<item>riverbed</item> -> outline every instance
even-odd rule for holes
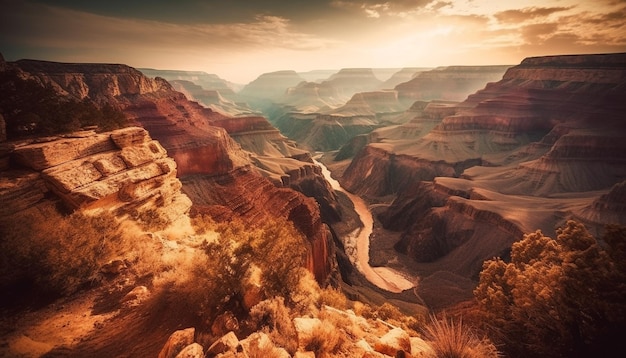
[[[390,292],[397,293],[413,288],[416,284],[397,271],[387,267],[371,267],[369,263],[369,253],[370,235],[372,234],[374,221],[372,214],[368,207],[367,203],[360,197],[349,192],[342,187],[339,182],[332,177],[330,172],[326,166],[315,160],[316,165],[320,167],[324,176],[334,190],[342,192],[351,200],[363,226],[346,235],[340,239],[344,245],[344,249],[354,267],[370,282],[380,288]]]

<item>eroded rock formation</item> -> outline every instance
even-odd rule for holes
[[[142,128],[131,127],[111,132],[97,134],[91,130],[64,136],[52,137],[41,141],[15,144],[9,154],[16,166],[7,171],[2,172],[2,188],[3,214],[6,215],[35,206],[51,193],[72,210],[79,209],[83,210],[98,209],[113,210],[121,217],[133,211],[156,210],[162,213],[172,222],[182,219],[186,216],[191,206],[189,198],[181,192],[182,184],[176,176],[176,164],[157,141],[151,139],[147,131]]]
[[[283,217],[292,221],[307,237],[310,243],[309,266],[319,280],[324,280],[328,275],[333,261],[331,236],[327,226],[322,223],[318,205],[313,199],[291,189],[278,187],[262,175],[251,162],[250,154],[228,135],[228,130],[240,134],[248,129],[256,130],[259,124],[268,129],[266,121],[235,119],[231,123],[228,118],[188,100],[181,93],[174,91],[169,83],[159,78],[149,79],[135,69],[121,65],[83,64],[67,64],[36,61],[19,61],[13,64],[22,70],[24,75],[55,87],[59,93],[79,99],[88,98],[98,103],[107,103],[122,110],[131,121],[142,126],[160,143],[174,161],[179,177],[183,183],[183,190],[200,209],[211,208],[210,212],[230,212],[248,219],[251,226],[271,217]],[[153,168],[155,172],[167,167],[166,163]]]
[[[626,82],[626,54],[533,57],[508,70],[501,81],[492,83],[452,108],[438,108],[445,117],[425,133],[418,131],[412,139],[410,134],[399,135],[398,130],[408,131],[407,124],[393,128],[378,129],[368,136],[368,144],[356,156],[341,180],[345,188],[373,197],[395,193],[398,197],[380,217],[387,228],[403,232],[397,248],[415,258],[423,275],[418,292],[430,305],[439,305],[433,293],[439,290],[468,290],[467,280],[476,279],[483,260],[496,256],[506,256],[511,244],[525,233],[541,229],[546,235],[554,236],[555,229],[569,219],[580,219],[593,230],[600,233],[606,223],[622,223],[625,209],[619,202],[626,173],[626,148],[623,141],[626,125],[622,118],[626,105],[622,99]]]

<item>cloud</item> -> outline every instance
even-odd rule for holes
[[[554,36],[558,29],[559,25],[556,23],[541,23],[537,24],[533,24],[524,26],[521,29],[521,35],[525,43],[541,44],[545,42],[546,39],[554,37]]]
[[[503,23],[519,23],[524,22],[538,18],[546,17],[555,13],[566,11],[572,9],[572,7],[530,7],[522,9],[508,10],[495,13],[494,16],[497,20]]]
[[[349,0],[332,0],[330,5],[334,7],[360,12],[371,18],[379,18],[382,16],[390,16],[405,17],[410,14],[425,8],[432,3],[440,3],[440,1],[434,0]],[[444,2],[440,7],[447,6]]]
[[[433,11],[437,11],[441,9],[446,7],[451,8],[453,5],[454,4],[450,1],[434,1],[430,3],[426,8]]]
[[[278,16],[258,15],[250,22],[244,22],[225,24],[179,24],[148,20],[118,18],[41,5],[29,5],[18,9],[9,16],[0,15],[3,28],[2,41],[18,42],[32,46],[49,47],[49,46],[83,48],[143,48],[168,46],[173,49],[202,48],[225,49],[258,47],[271,48],[282,48],[296,50],[313,50],[323,47],[337,45],[337,41],[322,38],[293,30],[289,20]]]

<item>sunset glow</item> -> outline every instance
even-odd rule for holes
[[[446,1],[428,0],[291,1],[284,4],[273,1],[121,1],[109,1],[99,4],[67,0],[60,1],[44,0],[17,1],[1,0],[3,10],[0,16],[0,51],[8,61],[26,58],[65,62],[107,62],[162,69],[202,70],[239,83],[247,83],[262,73],[285,69],[300,71],[354,67],[408,67],[465,64],[517,64],[525,57],[555,54],[622,52],[626,50],[626,2],[618,0],[581,1],[553,0],[510,2],[487,0]]]

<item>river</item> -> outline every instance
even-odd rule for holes
[[[316,160],[315,162],[322,170],[323,175],[330,184],[334,190],[342,192],[352,201],[356,212],[363,224],[363,228],[358,228],[351,233],[340,239],[344,245],[345,251],[354,267],[370,282],[380,288],[391,292],[398,293],[411,288],[416,287],[414,283],[407,279],[399,272],[390,268],[384,267],[371,267],[369,264],[369,244],[374,222],[372,214],[367,205],[360,197],[349,192],[342,187],[338,181],[331,177],[331,173],[326,166]]]

